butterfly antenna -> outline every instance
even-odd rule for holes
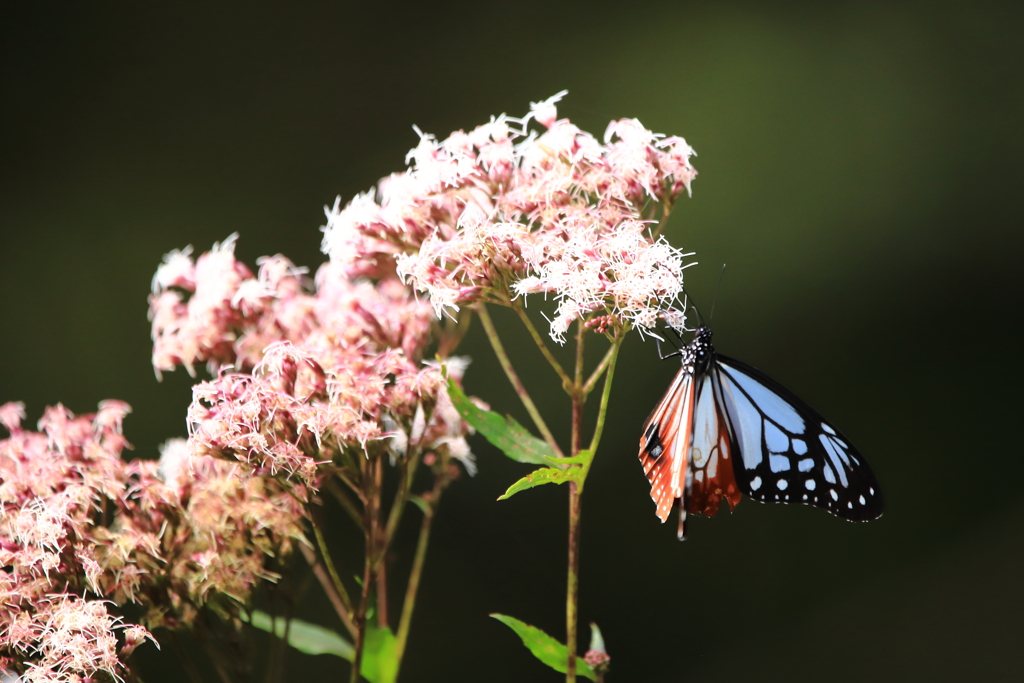
[[[703,327],[705,323],[704,322],[703,317],[696,305],[692,303],[692,298],[685,289],[683,286],[682,290],[685,297],[684,308],[684,313],[687,308],[692,308],[698,320],[698,326]]]
[[[726,264],[724,262],[722,268],[720,275],[719,280],[716,286],[715,293],[713,299],[712,306],[709,317],[709,320],[713,319],[713,315],[717,301],[717,297],[720,290],[726,268]]]

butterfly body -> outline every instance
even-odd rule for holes
[[[715,515],[724,499],[734,509],[744,494],[759,501],[813,505],[849,521],[869,521],[882,515],[882,498],[879,485],[865,460],[846,438],[802,400],[754,368],[714,352],[710,329],[701,325],[692,342],[680,350],[681,367],[668,391],[645,422],[640,442],[639,457],[651,486],[658,517],[665,522],[676,499],[680,501],[679,537],[684,539],[688,514]]]

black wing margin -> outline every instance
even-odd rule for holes
[[[882,515],[883,499],[877,479],[859,451],[824,418],[794,394],[758,370],[741,362],[717,354],[712,370],[739,451],[733,458],[733,468],[736,481],[743,493],[758,501],[803,504],[819,507],[838,517],[851,521],[870,521]]]

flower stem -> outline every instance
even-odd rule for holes
[[[509,380],[544,439],[558,456],[562,457],[561,450],[511,363],[484,304],[480,304],[477,309],[482,324],[498,359]]]
[[[356,505],[333,477],[327,477],[325,486],[330,493],[334,496],[343,509],[361,530],[363,521],[361,512],[357,509]]]
[[[569,389],[572,385],[572,381],[561,365],[553,355],[541,336],[539,332],[530,320],[523,306],[517,301],[511,301],[510,305],[517,313],[529,332],[534,341],[544,356],[562,381],[564,388]]]
[[[566,615],[566,634],[567,660],[566,683],[576,683],[576,667],[579,553],[581,498],[581,482],[571,481],[569,487],[568,569],[567,574]],[[575,379],[572,386],[571,456],[578,455],[580,448],[583,413],[586,397],[582,390],[585,329],[583,321],[577,320]]]
[[[673,206],[671,202],[665,199],[663,206],[662,215],[657,227],[652,234],[652,239],[657,239],[664,230],[672,210]]]
[[[318,560],[314,551],[304,545],[299,545],[300,549],[332,605],[345,626],[351,637],[355,637],[356,629],[351,617],[351,610],[345,606],[331,578],[325,570],[322,562]]]
[[[396,678],[401,665],[406,645],[427,550],[429,543],[430,533],[435,512],[443,492],[448,483],[447,475],[438,475],[435,480],[435,485],[425,508],[416,551],[408,583],[396,638],[395,648]]]
[[[583,393],[588,396],[593,390],[603,373],[606,369],[612,357],[617,352],[617,348],[614,343],[608,350],[583,387]]]
[[[607,372],[605,378],[596,426],[592,437],[589,449],[591,457],[584,465],[584,480],[593,461],[593,456],[597,449],[604,429],[611,387],[616,367],[618,353],[623,339],[619,338],[614,341],[609,351]]]
[[[364,497],[367,502],[364,512],[365,540],[365,557],[361,596],[354,621],[356,626],[355,650],[350,677],[350,683],[359,683],[367,625],[367,616],[378,557],[379,519],[381,457],[379,455],[366,461],[363,479],[363,489]]]
[[[344,613],[338,612],[349,632],[354,633],[356,627],[352,620],[353,610],[352,603],[335,567],[321,529],[321,524],[317,522],[312,505],[309,509],[311,523],[322,563],[327,570],[335,594],[344,609]]]
[[[566,677],[566,683],[575,683],[576,679],[577,613],[578,597],[579,551],[581,499],[581,493],[576,482],[569,482],[569,526],[568,549],[568,564],[566,610],[567,649],[568,655]]]

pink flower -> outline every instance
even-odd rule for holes
[[[420,143],[409,155],[410,169],[381,180],[376,195],[360,194],[342,209],[338,200],[328,212],[322,248],[336,266],[350,276],[396,273],[403,281],[428,296],[436,316],[451,315],[481,300],[507,304],[514,297],[535,293],[553,294],[559,305],[551,322],[551,336],[561,342],[569,325],[577,319],[608,315],[606,323],[652,328],[661,312],[672,309],[681,293],[685,254],[647,233],[651,220],[643,213],[648,203],[672,204],[697,175],[689,160],[694,153],[682,138],[653,134],[633,118],[611,122],[606,131],[603,144],[565,119],[558,119],[556,104],[565,92],[531,106],[531,112],[521,120],[500,116],[468,133],[458,130],[442,141],[421,133]],[[531,118],[547,128],[542,133],[525,130]]]

